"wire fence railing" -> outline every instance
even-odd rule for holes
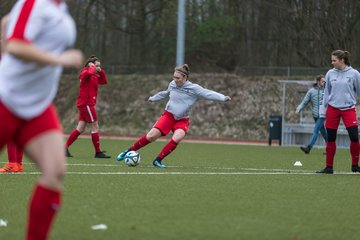
[[[306,67],[293,67],[289,66],[279,67],[267,67],[257,66],[249,67],[246,66],[242,67],[238,67],[234,72],[229,72],[237,75],[246,76],[278,76],[285,77],[289,79],[293,77],[304,76],[315,76],[320,74],[324,74],[331,68],[320,67],[322,68]],[[168,68],[165,68],[148,64],[150,65],[104,65],[103,67],[107,74],[113,75],[130,74],[161,74],[168,73]],[[79,70],[73,69],[64,69],[64,74],[78,74]]]
[[[257,76],[261,75],[272,76],[280,76],[288,78],[300,76],[315,76],[320,74],[324,74],[331,68],[327,68],[321,67],[323,68],[305,67],[293,67],[289,66],[285,67],[267,67],[256,66],[252,67],[242,67],[238,68],[236,73],[240,75],[249,76]]]

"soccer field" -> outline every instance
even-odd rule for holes
[[[360,175],[350,173],[351,161],[348,149],[338,149],[335,161],[335,175],[318,175],[313,172],[324,167],[324,149],[315,149],[307,156],[297,148],[287,147],[249,146],[194,143],[183,143],[178,146],[177,150],[163,162],[169,167],[165,169],[156,169],[151,164],[154,157],[166,142],[156,142],[139,151],[142,157],[140,166],[132,168],[128,167],[122,162],[116,162],[115,156],[130,145],[133,141],[102,139],[102,146],[113,159],[95,159],[90,139],[79,139],[70,149],[75,158],[68,158],[68,162],[62,208],[54,224],[50,239],[64,240],[126,239],[180,239],[267,239],[272,240],[287,239],[291,240],[310,239],[359,239],[358,232],[360,219],[359,208],[359,186]],[[26,221],[26,213],[29,196],[39,173],[35,166],[25,159],[23,174],[0,174],[0,218],[7,221],[7,227],[0,227],[0,239],[23,239]],[[92,226],[105,224],[107,229],[93,231]],[[2,165],[6,159],[6,150],[0,156]],[[294,166],[295,161],[301,161],[302,167]]]

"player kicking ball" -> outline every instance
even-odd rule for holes
[[[189,128],[190,121],[189,120],[192,107],[198,100],[202,99],[223,102],[231,101],[231,97],[222,94],[202,87],[189,81],[190,70],[188,64],[184,64],[175,68],[173,79],[169,84],[167,90],[159,92],[153,96],[149,97],[148,102],[157,102],[167,98],[169,99],[167,103],[164,111],[151,130],[145,135],[141,137],[128,149],[121,152],[117,157],[117,161],[121,161],[124,160],[126,153],[130,151],[137,151],[152,142],[156,141],[159,137],[168,135],[172,131],[173,135],[169,142],[164,147],[154,160],[153,165],[158,168],[163,168],[167,167],[162,162],[163,159],[176,149],[177,146],[185,136]]]

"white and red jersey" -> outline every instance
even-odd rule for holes
[[[74,44],[76,37],[76,29],[74,21],[67,11],[67,6],[65,2],[60,0],[18,0],[12,9],[9,15],[9,21],[6,28],[6,37],[8,42],[15,40],[20,40],[25,41],[47,52],[58,54],[63,52]],[[19,59],[7,53],[4,53],[0,63],[0,99],[7,108],[19,117],[26,119],[30,119],[39,115],[50,105],[56,94],[61,73],[63,68],[58,65],[40,65],[33,62],[27,62]]]
[[[105,73],[103,69],[98,73],[95,72],[96,67],[95,66],[91,66],[89,67],[84,67],[81,72],[79,77],[80,83],[79,92],[76,104],[79,106],[88,105],[92,105],[92,106],[96,105],[98,92],[98,85],[101,84],[107,84],[107,78]]]

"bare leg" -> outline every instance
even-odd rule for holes
[[[25,150],[29,156],[38,166],[42,173],[40,178],[33,191],[33,194],[29,206],[28,224],[27,231],[27,239],[47,239],[48,234],[56,214],[61,205],[61,195],[63,187],[63,180],[65,172],[65,157],[63,153],[63,149],[64,143],[62,133],[54,131],[50,131],[36,137],[27,144]]]

